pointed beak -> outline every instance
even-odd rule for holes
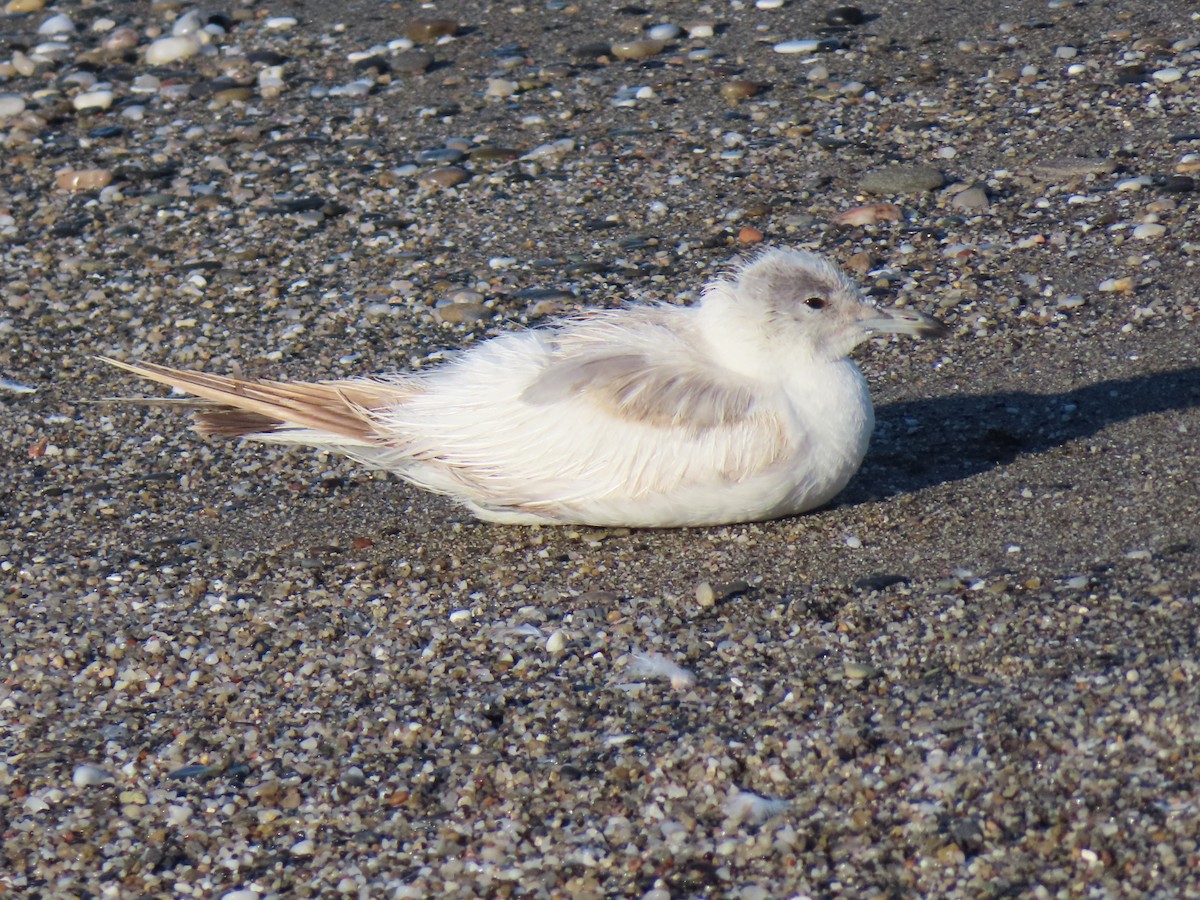
[[[867,307],[860,326],[870,335],[892,333],[909,335],[914,337],[931,338],[941,337],[947,335],[947,328],[942,322],[928,315],[910,309]]]

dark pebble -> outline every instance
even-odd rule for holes
[[[458,30],[458,24],[452,19],[419,17],[411,20],[405,24],[403,31],[404,36],[416,43],[431,43],[442,37],[454,35]]]
[[[395,72],[406,74],[419,74],[425,72],[432,64],[434,59],[433,55],[425,51],[412,49],[396,54],[392,59],[392,67]]]
[[[270,66],[281,65],[290,58],[282,54],[272,50],[252,50],[245,55],[248,62],[259,65]]]
[[[1193,177],[1184,175],[1170,175],[1165,177],[1162,183],[1162,190],[1173,193],[1187,193],[1195,190],[1195,180]]]
[[[885,573],[866,577],[856,580],[853,584],[855,589],[868,591],[881,591],[898,584],[909,584],[911,579],[902,575]]]
[[[373,72],[378,75],[390,73],[391,68],[388,62],[380,56],[373,56],[357,61],[354,65],[355,70],[361,72]]]
[[[832,26],[856,26],[862,24],[866,18],[864,12],[860,8],[852,6],[839,6],[826,13],[825,18],[826,23]]]
[[[89,131],[88,136],[93,139],[107,139],[121,136],[124,132],[124,128],[116,125],[109,125],[95,128]]]

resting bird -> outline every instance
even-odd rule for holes
[[[864,377],[847,355],[861,341],[878,334],[941,335],[943,324],[917,311],[875,308],[837,267],[817,255],[790,249],[768,249],[708,286],[695,307],[656,305],[597,311],[541,328],[499,335],[426,373],[314,382],[256,381],[112,360],[106,362],[198,397],[195,428],[201,433],[328,449],[396,474],[413,485],[454,498],[482,520],[500,523],[651,527],[700,526],[773,519],[819,508],[842,489],[862,463],[875,419]]]

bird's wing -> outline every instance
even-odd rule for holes
[[[565,356],[550,363],[522,393],[522,400],[537,406],[549,407],[567,400],[576,395],[594,404],[599,410],[617,418],[638,424],[681,429],[694,433],[709,428],[731,425],[745,418],[754,407],[754,396],[749,387],[712,369],[704,370],[698,364],[676,357],[653,359],[646,354],[623,351],[607,352],[593,351]]]

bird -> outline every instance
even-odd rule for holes
[[[826,258],[798,248],[770,247],[734,264],[706,286],[695,305],[640,304],[590,311],[535,328],[499,334],[427,371],[310,382],[244,379],[100,357],[106,363],[194,396],[194,429],[203,435],[323,448],[396,475],[418,487],[453,498],[482,521],[501,524],[655,528],[711,526],[778,519],[820,508],[841,491],[862,464],[874,425],[873,406],[864,376],[849,355],[861,342],[878,335],[941,336],[947,330],[939,320],[908,308],[879,308],[863,296],[852,279]]]

